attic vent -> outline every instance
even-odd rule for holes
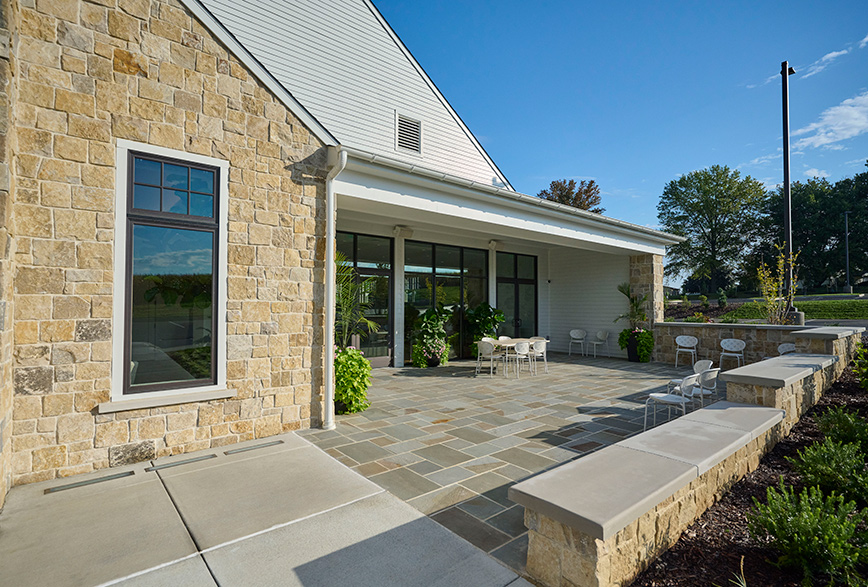
[[[421,121],[411,119],[398,114],[397,119],[397,144],[398,148],[421,153]]]

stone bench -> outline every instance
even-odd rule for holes
[[[525,523],[529,530],[527,572],[542,585],[606,586],[627,584],[656,557],[676,542],[681,533],[721,495],[748,472],[756,468],[761,457],[780,439],[784,410],[723,401],[704,408],[512,486],[509,490],[509,498],[525,507]]]
[[[785,432],[788,432],[804,413],[817,402],[824,391],[835,381],[842,369],[837,368],[844,362],[839,356],[820,354],[792,353],[720,373],[720,378],[726,382],[727,400],[734,402],[759,405],[785,410]]]

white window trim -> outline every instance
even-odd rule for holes
[[[190,401],[200,392],[203,397],[210,397],[208,392],[221,392],[227,390],[227,343],[226,336],[228,255],[228,216],[229,196],[228,185],[229,163],[224,160],[126,140],[118,139],[116,149],[116,188],[115,211],[113,304],[112,337],[112,383],[110,400],[112,404],[130,403],[130,410],[143,403],[165,405]],[[218,187],[218,227],[219,241],[216,270],[219,277],[215,309],[217,313],[216,360],[217,371],[216,384],[123,395],[123,369],[117,367],[123,365],[124,339],[124,322],[126,299],[124,272],[126,262],[128,181],[128,151],[135,151],[220,168],[220,179]]]

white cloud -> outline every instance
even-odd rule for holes
[[[859,42],[858,46],[860,50],[868,46],[868,35],[867,35]]]
[[[812,178],[816,177],[823,178],[829,177],[830,175],[826,170],[820,170],[816,168],[810,168],[805,171],[804,174],[807,177]]]
[[[850,48],[839,51],[834,51],[827,54],[807,67],[806,73],[800,78],[802,79],[810,77],[819,73],[828,67],[836,59],[841,56],[845,55],[850,52]]]
[[[864,134],[868,131],[868,90],[861,94],[843,101],[841,104],[827,109],[820,115],[820,120],[794,132],[793,136],[808,135],[794,143],[794,149],[823,147],[835,149],[841,147],[835,143]]]
[[[782,158],[782,153],[776,153],[778,154],[773,154],[761,156],[754,159],[749,162],[749,165],[764,165],[772,161]]]

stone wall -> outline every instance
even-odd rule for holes
[[[13,473],[15,483],[38,481],[153,457],[198,450],[307,427],[320,421],[322,408],[323,249],[326,154],[323,145],[176,0],[21,0],[15,53],[18,60],[14,208],[15,267]],[[115,200],[124,193],[115,184],[117,138],[209,156],[229,161],[228,232],[221,237],[228,246],[227,310],[228,387],[238,392],[235,398],[98,415],[96,405],[110,400],[112,339],[122,332],[120,324],[112,324],[113,282],[121,269],[113,266],[114,228]]]
[[[663,257],[659,255],[646,254],[630,256],[630,283],[632,291],[640,296],[648,295],[648,299],[645,305],[647,314],[651,324],[664,321]]]
[[[13,405],[12,372],[13,317],[12,274],[11,260],[13,244],[9,233],[12,209],[10,193],[11,182],[9,161],[10,143],[14,136],[10,128],[9,120],[14,108],[13,98],[14,93],[11,89],[11,67],[9,46],[12,30],[10,26],[11,8],[9,3],[4,0],[0,2],[0,509],[4,503],[5,495],[12,483],[12,472],[11,461],[12,457]]]
[[[802,326],[780,326],[760,324],[687,323],[681,322],[659,322],[654,325],[655,343],[653,361],[675,364],[677,346],[675,342],[676,336],[689,335],[700,339],[697,348],[697,360],[711,359],[718,367],[721,349],[720,341],[728,337],[746,341],[745,356],[746,363],[758,362],[764,358],[778,355],[777,346],[785,342],[796,343],[792,333],[806,328]],[[683,352],[679,358],[679,365],[690,366],[691,358]],[[737,366],[736,360],[727,358],[724,368],[733,368]]]
[[[530,576],[542,586],[559,586],[606,587],[627,585],[658,556],[675,544],[683,531],[746,474],[756,469],[762,456],[782,438],[782,425],[779,423],[652,508],[646,513],[606,540],[596,538],[530,509],[525,510],[525,524],[529,531],[527,570]]]

